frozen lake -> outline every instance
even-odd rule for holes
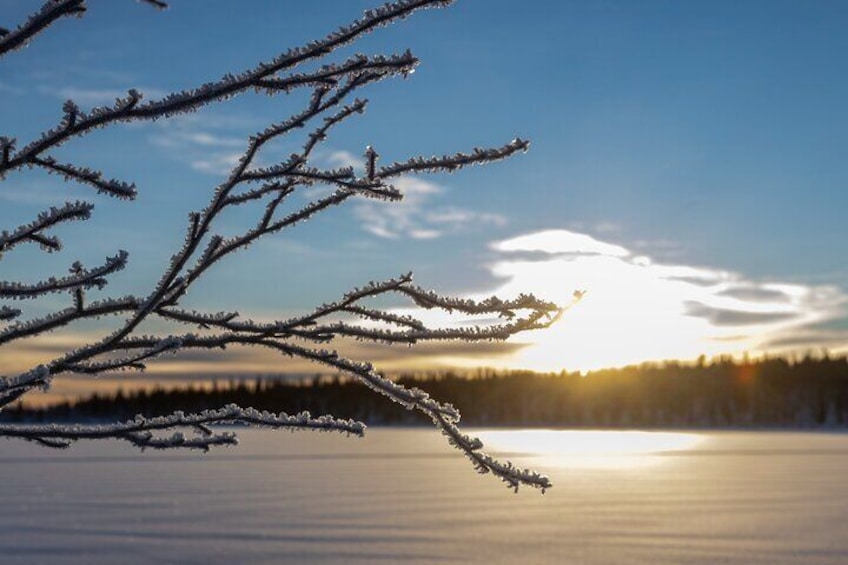
[[[481,476],[432,429],[370,429],[366,440],[319,434],[241,431],[242,445],[205,454],[144,452],[114,443],[87,443],[61,453],[20,442],[0,441],[0,561],[4,564],[241,563],[381,563],[746,564],[848,564],[848,434],[748,432],[540,432],[478,431],[492,452],[509,452],[513,461],[550,474],[556,486],[544,496],[528,489],[514,495],[493,478]]]

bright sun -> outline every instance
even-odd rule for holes
[[[533,281],[539,295],[550,296],[561,303],[569,300],[568,289],[555,287],[565,281],[587,291],[580,301],[568,311],[562,320],[549,329],[520,336],[529,346],[516,354],[511,364],[530,369],[546,371],[562,369],[564,364],[570,369],[585,370],[636,363],[651,359],[692,358],[709,351],[708,335],[711,330],[706,320],[685,315],[685,303],[692,290],[690,284],[672,279],[657,276],[656,268],[650,265],[622,261],[619,257],[593,256],[576,261],[563,259],[509,264],[513,281]]]

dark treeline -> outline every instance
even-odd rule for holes
[[[541,374],[525,372],[494,373],[486,372],[462,376],[450,373],[427,377],[402,377],[398,381],[425,389],[436,398],[454,404],[462,412],[465,425],[602,427],[793,427],[848,426],[848,361],[844,356],[796,359],[770,358],[749,362],[735,362],[727,358],[689,364],[671,362],[595,371],[582,376],[577,373]],[[419,414],[403,409],[356,382],[337,378],[316,378],[302,382],[263,379],[220,386],[96,395],[84,400],[35,410],[20,406],[6,410],[0,416],[7,421],[86,421],[166,414],[174,410],[195,411],[235,403],[268,411],[295,413],[306,410],[315,415],[327,413],[362,420],[369,424],[424,424]]]

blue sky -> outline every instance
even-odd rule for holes
[[[272,319],[334,298],[352,286],[414,270],[419,285],[465,296],[531,292],[566,302],[574,289],[588,290],[586,297],[554,330],[504,348],[399,350],[389,355],[362,348],[394,368],[431,363],[547,368],[581,368],[707,354],[844,348],[848,341],[848,270],[844,263],[848,130],[847,7],[844,2],[718,1],[543,1],[461,0],[447,10],[429,10],[369,36],[345,52],[388,53],[411,49],[423,62],[408,80],[384,81],[359,94],[371,100],[367,113],[337,130],[320,155],[328,165],[359,159],[366,145],[373,144],[386,161],[502,144],[516,136],[532,140],[531,152],[500,163],[451,175],[409,178],[401,182],[409,197],[402,205],[355,203],[253,248],[216,271],[189,298],[198,308],[237,305],[243,313]],[[108,103],[131,87],[153,98],[246,68],[355,19],[374,3],[348,0],[306,2],[175,0],[165,13],[131,1],[92,0],[85,18],[61,22],[27,48],[0,61],[0,134],[27,140],[57,122],[63,100],[71,97],[83,107]],[[27,251],[4,257],[0,270],[34,277],[80,257],[95,262],[123,247],[131,252],[131,268],[111,283],[114,294],[143,291],[182,239],[186,212],[203,206],[248,135],[290,114],[303,99],[248,94],[174,122],[125,126],[95,133],[60,150],[62,159],[76,160],[139,184],[140,199],[129,205],[98,198],[94,220],[62,230],[69,248],[58,260]],[[16,172],[0,184],[0,224],[5,228],[67,198],[90,198],[89,191],[31,172]],[[6,0],[0,6],[0,25],[14,27],[38,2]],[[82,339],[97,327],[63,333],[65,340]],[[282,157],[303,141],[278,146]],[[257,360],[254,369],[277,366],[273,360]],[[227,371],[246,365],[238,356]]]

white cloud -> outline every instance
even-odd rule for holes
[[[75,183],[66,183],[51,177],[24,181],[18,178],[10,178],[0,191],[0,200],[19,204],[45,206],[51,205],[55,206],[65,201],[81,198],[92,200],[100,197],[88,188]]]
[[[209,120],[182,119],[159,123],[155,131],[149,138],[151,143],[166,150],[170,156],[188,165],[198,172],[220,176],[227,175],[237,163],[247,145],[247,135],[236,135],[231,133],[233,123],[210,116]],[[227,130],[223,134],[218,130]]]
[[[551,254],[607,255],[615,257],[625,257],[631,255],[628,250],[620,246],[602,242],[588,235],[560,229],[561,230],[548,230],[520,236],[493,244],[492,248],[498,251],[509,252],[541,252]]]
[[[128,94],[125,90],[109,89],[90,89],[71,87],[65,87],[50,91],[63,100],[70,99],[78,104],[85,105],[99,105],[112,103],[115,99],[124,97]]]
[[[392,181],[393,186],[403,194],[402,201],[386,202],[374,200],[361,200],[354,208],[354,214],[361,221],[363,229],[375,236],[386,239],[408,238],[421,240],[438,238],[445,235],[476,228],[482,225],[504,226],[507,222],[506,218],[500,215],[451,206],[438,205],[438,200],[446,195],[447,188],[417,176],[405,176]],[[364,158],[343,150],[336,150],[319,157],[330,167],[353,167],[357,174],[363,174]]]
[[[325,158],[332,167],[348,167],[361,168],[363,163],[363,159],[354,155],[350,152],[342,150],[337,151],[333,151]]]
[[[218,136],[205,132],[183,132],[182,136],[186,140],[198,145],[209,147],[241,147],[246,146],[246,140],[233,137]]]
[[[442,208],[426,213],[425,217],[427,221],[434,224],[455,225],[465,225],[473,223],[485,223],[500,226],[506,225],[507,221],[505,217],[498,214],[477,212],[471,210],[452,207]]]
[[[247,141],[243,139],[227,136],[214,135],[207,132],[195,131],[178,131],[170,131],[151,136],[150,141],[158,146],[170,149],[184,149],[189,148],[193,149],[204,148],[241,147],[246,147]]]
[[[361,222],[365,230],[378,237],[396,239],[405,237],[415,239],[431,239],[484,225],[492,225],[501,226],[506,224],[506,220],[503,216],[450,206],[434,206],[433,201],[444,195],[446,191],[444,187],[417,177],[407,176],[394,181],[393,185],[403,193],[404,199],[398,202],[363,201],[354,207],[354,212]]]
[[[191,168],[199,172],[221,176],[229,174],[238,162],[242,155],[241,153],[221,153],[202,158],[190,160],[190,164]]]
[[[364,201],[355,206],[354,210],[356,215],[362,222],[365,230],[379,237],[390,238],[398,238],[404,236],[412,237],[413,233],[421,229],[420,225],[422,210],[430,196],[442,193],[442,188],[431,182],[412,177],[406,177],[397,180],[394,184],[403,194],[403,200],[396,202]]]

